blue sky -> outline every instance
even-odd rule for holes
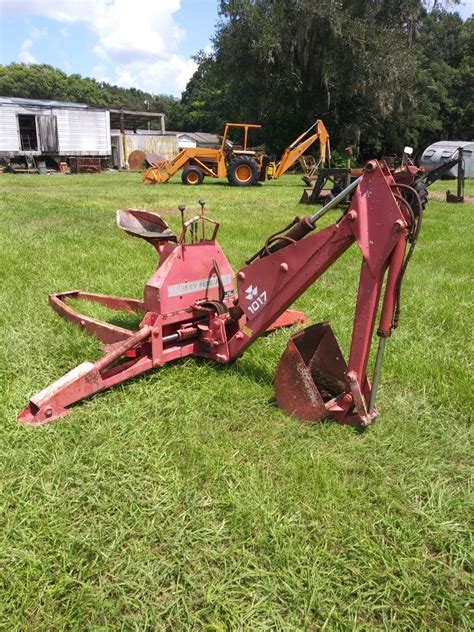
[[[156,93],[165,93],[179,96],[195,69],[195,65],[191,58],[198,50],[209,47],[217,17],[217,0],[0,0],[0,64],[7,64],[14,61],[29,63],[48,63],[69,73],[74,72],[127,87],[136,87]]]
[[[15,61],[29,63],[48,63],[67,72],[90,76],[126,87],[136,87],[156,94],[165,93],[179,96],[196,67],[191,58],[198,50],[209,47],[217,17],[217,0],[0,0],[0,65]],[[466,19],[474,11],[474,0],[463,0],[463,4],[455,8]]]

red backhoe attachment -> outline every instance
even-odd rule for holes
[[[98,337],[105,345],[105,355],[96,363],[83,363],[33,397],[17,419],[32,425],[40,425],[66,415],[70,406],[82,399],[150,369],[187,356],[201,357],[224,364],[232,363],[261,335],[278,327],[305,323],[304,313],[288,310],[294,301],[355,242],[363,254],[350,353],[346,362],[328,322],[313,325],[292,336],[278,366],[275,379],[276,401],[282,409],[306,422],[313,422],[328,417],[345,424],[369,425],[377,414],[375,401],[386,341],[398,324],[402,280],[420,230],[423,206],[416,189],[395,179],[385,164],[372,161],[365,166],[364,174],[316,213],[293,222],[268,238],[263,246],[238,273],[235,290],[234,273],[215,238],[220,224],[204,216],[204,201],[198,215],[184,222],[184,206],[179,207],[182,214],[182,230],[180,236],[172,232],[158,214],[140,210],[118,211],[117,225],[129,234],[148,240],[159,253],[159,266],[146,284],[142,301],[75,291],[50,295],[50,303],[58,313]],[[83,299],[115,309],[144,313],[137,333],[75,312],[67,302],[70,298]],[[385,288],[377,334],[380,338],[372,385],[367,378],[367,367],[380,297],[385,279]],[[334,224],[317,231],[316,221],[353,191],[351,205]]]

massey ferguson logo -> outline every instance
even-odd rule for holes
[[[253,301],[258,294],[258,289],[256,286],[255,288],[251,285],[244,291],[246,292],[245,299],[249,301]]]
[[[246,300],[251,302],[248,308],[251,314],[255,314],[266,302],[266,292],[265,290],[260,293],[257,286],[250,285],[245,291],[245,296]]]

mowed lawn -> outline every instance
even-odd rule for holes
[[[208,214],[222,223],[218,238],[236,271],[270,234],[309,208],[297,205],[303,188],[295,175],[243,191],[217,181],[195,188],[183,186],[178,178],[163,186],[141,186],[139,173],[67,176],[0,175],[1,210],[0,251],[1,299],[0,416],[0,628],[7,630],[411,630],[469,630],[470,569],[469,484],[472,463],[471,424],[473,406],[472,345],[473,206],[431,201],[403,290],[401,325],[388,343],[379,396],[380,418],[364,433],[328,422],[306,427],[283,413],[274,405],[272,377],[290,332],[282,330],[256,342],[232,368],[190,359],[149,373],[75,406],[71,415],[39,430],[18,425],[15,419],[29,397],[79,363],[101,356],[97,341],[61,319],[47,304],[48,292],[79,289],[141,298],[144,284],[157,263],[154,249],[115,228],[115,209],[133,207],[163,210],[173,229],[179,227],[178,203],[195,210],[200,196],[208,202]],[[329,319],[347,355],[358,279],[360,255],[355,245],[296,304],[314,323]]]

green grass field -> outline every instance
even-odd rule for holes
[[[457,188],[457,180],[438,180],[431,185],[430,190],[437,191],[435,192],[440,193],[444,196],[447,190],[451,190],[451,193],[456,194]],[[467,178],[465,181],[465,187],[464,194],[465,196],[474,197],[474,178]]]
[[[174,181],[164,186],[142,187],[138,174],[108,174],[87,176],[0,176],[1,202],[0,256],[2,341],[0,363],[0,628],[7,630],[327,630],[469,630],[470,571],[469,478],[471,474],[473,249],[473,206],[431,202],[403,290],[401,325],[388,344],[379,397],[380,418],[364,434],[329,422],[307,427],[284,415],[273,403],[272,376],[289,334],[283,330],[258,341],[234,366],[225,368],[192,359],[155,371],[77,405],[69,417],[38,430],[18,425],[14,419],[29,397],[80,362],[100,357],[98,342],[61,319],[47,305],[47,294],[58,290],[80,289],[139,298],[156,262],[154,250],[145,242],[130,238],[115,227],[115,209],[130,207],[163,208],[172,227],[179,226],[178,202],[196,209],[199,196],[207,199],[209,215],[221,221],[220,242],[235,270],[261,245],[265,237],[308,208],[299,206],[300,178],[291,176],[245,191],[214,182],[195,189]],[[355,246],[296,303],[315,322],[329,320],[347,354],[361,257]]]

